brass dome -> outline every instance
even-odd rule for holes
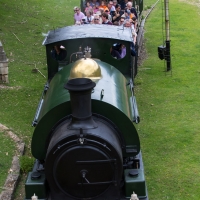
[[[88,78],[93,80],[97,80],[101,78],[101,70],[97,62],[92,59],[88,58],[83,58],[78,60],[77,60],[72,68],[70,72],[70,76],[69,79],[80,78]]]

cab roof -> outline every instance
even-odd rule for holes
[[[47,36],[46,37],[43,42],[43,45],[46,45],[66,40],[76,39],[85,38],[97,38],[114,39],[132,42],[133,40],[131,32],[131,29],[126,27],[121,26],[107,25],[89,24],[86,24],[82,25],[76,25],[68,26],[49,31]]]

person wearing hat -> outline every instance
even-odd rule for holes
[[[115,7],[116,11],[112,14],[112,22],[114,25],[118,25],[119,23],[119,21],[121,17],[124,13],[125,12],[121,11],[121,5],[119,4],[118,3]]]

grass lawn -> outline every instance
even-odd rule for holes
[[[162,7],[160,1],[157,6],[148,19],[145,26],[146,31],[145,35],[148,58],[141,67],[136,81],[137,84],[136,93],[141,119],[141,123],[137,126],[141,141],[148,189],[150,199],[158,200],[165,199],[181,200],[186,198],[196,200],[200,200],[200,169],[200,155],[199,157],[200,148],[199,144],[200,138],[199,124],[200,116],[199,96],[200,86],[199,80],[200,76],[200,68],[199,43],[200,23],[199,9],[196,5],[187,4],[186,2],[174,0],[170,2],[170,15],[172,68],[172,72],[165,73],[163,61],[159,60],[157,53],[157,47],[161,45],[163,40],[162,35]]]
[[[68,2],[66,5],[66,1],[59,1],[59,3],[47,0],[41,1],[29,1],[23,0],[19,2],[12,0],[9,1],[3,0],[0,3],[0,18],[1,22],[0,31],[0,39],[3,43],[5,51],[9,60],[9,79],[10,81],[9,86],[14,87],[11,89],[0,89],[0,97],[1,95],[0,103],[1,107],[0,118],[1,123],[12,128],[28,145],[33,130],[30,125],[32,120],[46,79],[38,73],[32,73],[32,69],[36,66],[45,76],[47,72],[46,67],[45,48],[41,45],[44,38],[42,34],[46,33],[51,29],[72,24],[72,7],[79,1]],[[14,36],[18,36],[18,39]]]
[[[73,7],[80,4],[78,0],[68,1],[61,0],[59,1],[41,0],[18,1],[12,0],[0,0],[0,40],[3,44],[4,49],[9,59],[9,83],[7,88],[0,88],[0,103],[1,107],[0,116],[0,123],[12,129],[19,137],[25,141],[26,145],[26,155],[31,155],[30,148],[30,142],[32,137],[33,129],[31,125],[46,79],[38,73],[31,73],[35,66],[46,76],[47,72],[46,67],[46,63],[45,48],[41,45],[44,38],[43,35],[52,29],[73,24]],[[4,166],[4,171],[0,170],[0,187],[2,187],[4,183],[11,164],[12,151],[14,150],[14,145],[8,145],[9,151],[3,146],[4,140],[0,139],[0,152],[0,164],[4,161],[3,159],[10,157],[10,162],[7,162]],[[22,180],[16,194],[16,199],[23,199],[24,186],[25,176],[21,176]],[[8,151],[8,156],[4,153]]]
[[[15,152],[15,145],[13,141],[3,132],[0,132],[0,147],[1,145],[0,150],[0,194],[3,186],[7,177],[8,173],[9,170],[12,162],[12,158]]]
[[[200,178],[199,173],[200,159],[199,152],[200,148],[198,144],[200,139],[199,132],[200,107],[199,106],[199,84],[200,68],[199,43],[200,23],[199,8],[195,6],[182,1],[174,0],[170,2],[171,45],[172,65],[172,73],[165,73],[163,61],[159,60],[157,54],[157,47],[161,45],[163,41],[162,34],[162,9],[160,1],[147,20],[145,27],[146,30],[145,35],[148,58],[140,68],[136,83],[137,83],[136,92],[141,121],[137,126],[141,141],[146,178],[150,200],[159,200],[163,199],[176,200],[191,199],[196,200],[200,200]],[[30,155],[30,143],[33,130],[31,125],[43,87],[45,83],[46,79],[38,73],[31,73],[35,65],[46,77],[46,66],[45,49],[41,44],[44,38],[43,34],[48,32],[48,30],[72,24],[73,7],[80,4],[78,0],[69,1],[31,0],[28,1],[0,0],[0,40],[3,42],[4,48],[9,59],[9,81],[8,88],[0,89],[0,103],[1,107],[0,118],[0,123],[14,130],[17,135],[25,141],[26,145],[26,155]],[[24,197],[24,186],[25,176],[22,176],[22,180],[16,194],[15,200],[22,200]],[[145,6],[150,6],[156,2],[155,0],[145,1]],[[2,146],[3,139],[0,138],[0,145]],[[4,181],[1,181],[0,186],[1,188]],[[189,2],[199,3],[195,0]],[[0,148],[7,152],[6,148]],[[0,180],[4,180],[3,175]],[[3,158],[0,156],[1,163]]]

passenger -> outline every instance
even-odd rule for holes
[[[112,22],[108,20],[108,14],[107,13],[103,13],[102,16],[102,24],[105,24],[112,25]]]
[[[114,8],[118,3],[117,0],[113,0],[113,4]]]
[[[100,23],[100,19],[99,15],[95,14],[94,17],[93,24],[102,24]]]
[[[126,53],[126,49],[125,45],[119,43],[115,43],[115,45],[114,43],[111,49],[111,54],[114,58],[119,59],[121,59],[125,57]]]
[[[92,0],[92,2],[90,4],[93,9],[96,5],[97,3],[98,7],[100,5],[98,1],[96,0]]]
[[[130,19],[134,16],[133,15],[130,10],[126,8],[124,13],[125,15],[125,19]]]
[[[101,16],[104,12],[104,9],[103,8],[99,8],[99,11],[96,13],[100,13]]]
[[[112,18],[112,22],[114,25],[118,25],[119,23],[119,21],[121,17],[124,13],[125,12],[121,11],[121,7],[120,4],[117,4],[115,7],[116,11],[113,13]]]
[[[126,46],[122,44],[121,49],[121,53],[120,54],[121,58],[124,58],[126,55]]]
[[[116,58],[117,59],[121,59],[121,56],[119,51],[120,51],[121,44],[116,43],[114,44],[113,45],[111,49],[111,53],[112,57]]]
[[[92,22],[94,18],[93,14],[92,16],[92,11],[88,11],[87,10],[86,15],[82,20],[81,24],[88,24],[92,23]]]
[[[136,33],[138,28],[137,18],[135,16],[131,18],[131,22],[134,26]]]
[[[125,23],[125,25],[123,26],[131,28],[133,38],[133,42],[131,44],[131,49],[130,47],[131,53],[132,56],[136,56],[136,52],[135,47],[136,43],[137,35],[135,31],[134,27],[129,20],[126,20]]]
[[[121,17],[119,22],[119,26],[122,26],[124,23],[125,22],[125,18],[123,17]]]
[[[105,1],[103,0],[101,2],[101,6],[100,4],[99,9],[101,8],[105,11],[106,10],[108,10],[108,6],[107,8]]]
[[[102,24],[102,14],[104,13],[99,11],[95,14],[99,16],[99,23]]]
[[[105,11],[101,8],[100,7],[99,12],[97,12],[98,16],[99,14],[100,20],[101,25],[103,21],[102,19],[102,16],[104,12]]]
[[[92,10],[92,6],[90,6],[90,2],[88,1],[86,4],[85,10],[85,14],[89,9],[91,11]]]
[[[97,2],[96,4],[93,8],[93,13],[96,14],[99,10],[99,4]]]
[[[136,10],[133,6],[132,8],[132,2],[129,1],[126,5],[128,10],[130,10],[132,14],[134,14],[136,18],[138,18]],[[131,16],[131,18],[132,18],[132,17]]]
[[[104,13],[104,9],[99,7],[99,11],[101,12],[102,15]]]
[[[56,60],[57,61],[61,61],[65,59],[67,55],[67,51],[66,50],[63,46],[59,45],[55,45],[53,50],[51,52],[52,58]]]
[[[105,10],[105,13],[108,14],[108,20],[111,21],[112,21],[112,16],[110,14],[109,10]]]
[[[125,11],[126,5],[128,2],[128,0],[122,0],[120,1],[119,2],[120,6],[121,4],[121,10],[124,11]]]
[[[85,9],[87,6],[87,2],[90,2],[90,0],[84,0],[83,3],[83,8]]]
[[[81,24],[82,19],[86,17],[85,16],[84,13],[81,12],[79,7],[74,7],[74,13],[75,11],[74,18],[74,24],[77,24],[79,21]]]
[[[137,34],[135,30],[134,25],[129,21],[131,20],[126,20],[124,26],[127,27],[131,28],[131,30],[133,38],[133,43],[136,44]]]
[[[115,11],[115,7],[113,6],[113,2],[111,1],[110,0],[107,6],[111,15],[113,14],[111,13]]]
[[[125,12],[128,12],[129,16],[129,20],[130,19],[134,17],[135,17],[137,16],[133,13],[135,12],[133,12],[127,8],[126,7]],[[136,19],[137,19],[137,18],[136,17]]]

